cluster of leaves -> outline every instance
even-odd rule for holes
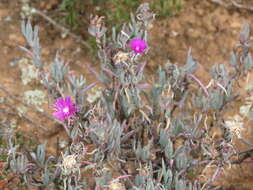
[[[81,3],[77,0],[62,0],[61,4],[60,5],[60,10],[64,12],[66,12],[66,16],[63,17],[63,20],[65,24],[71,27],[71,29],[78,27],[80,18],[79,19],[78,3]]]
[[[115,26],[118,31],[120,29],[121,23],[125,23],[131,20],[129,13],[134,11],[142,1],[140,0],[86,0],[85,2],[81,0],[62,0],[62,1],[59,7],[60,11],[65,15],[61,18],[61,22],[68,26],[74,30],[80,28],[86,27],[87,24],[84,18],[91,14],[102,15],[106,16],[106,25],[110,27]],[[157,16],[160,18],[171,16],[177,14],[180,10],[182,6],[182,0],[152,0],[151,5],[152,9],[156,12]],[[92,37],[86,36],[86,39],[89,44],[91,48],[89,50],[91,55],[95,55],[97,51],[96,43]],[[108,9],[113,11],[107,11]],[[91,10],[90,12],[86,10]]]
[[[96,14],[105,15],[107,18],[108,23],[106,24],[110,26],[113,25],[117,27],[115,28],[119,28],[121,23],[130,21],[129,12],[133,12],[138,6],[142,2],[139,0],[134,1],[130,0],[98,0],[89,0],[85,2],[78,0],[62,0],[60,6],[60,10],[66,13],[66,16],[63,17],[66,24],[73,28],[77,27],[80,23],[80,20],[83,10],[82,6],[85,7],[89,6],[96,7]],[[151,1],[151,6],[154,11],[157,12],[158,16],[161,17],[171,16],[178,13],[182,6],[182,0],[162,0],[156,1]],[[114,11],[104,11],[109,8]],[[84,10],[87,12],[87,9]]]
[[[96,40],[100,62],[100,68],[98,72],[89,67],[89,69],[104,86],[101,97],[93,103],[87,102],[87,90],[93,87],[95,83],[87,84],[83,76],[77,76],[70,72],[69,67],[57,55],[49,70],[45,70],[40,58],[40,49],[37,26],[33,29],[30,23],[22,23],[22,31],[31,49],[21,48],[32,56],[35,65],[40,72],[40,76],[44,86],[53,102],[57,97],[71,96],[79,107],[78,113],[72,118],[60,123],[66,131],[69,137],[69,145],[61,157],[45,156],[46,144],[39,145],[35,151],[18,151],[18,146],[9,141],[8,168],[22,179],[28,187],[37,185],[43,189],[123,189],[154,190],[158,189],[181,190],[197,190],[209,188],[212,183],[226,164],[237,164],[230,159],[235,155],[223,117],[229,103],[233,101],[238,95],[234,90],[236,81],[248,71],[253,65],[250,53],[249,26],[244,26],[237,51],[231,53],[231,64],[232,68],[229,72],[224,65],[215,65],[211,69],[212,82],[206,88],[194,74],[197,70],[199,64],[193,58],[190,49],[184,67],[169,63],[158,69],[156,80],[153,84],[145,82],[144,70],[146,63],[145,59],[148,49],[141,54],[135,54],[128,46],[130,40],[137,37],[148,40],[148,27],[155,15],[150,11],[149,6],[146,2],[138,7],[135,15],[131,14],[131,22],[123,25],[119,32],[113,27],[111,36],[106,36],[107,29],[104,24],[103,17],[91,17],[89,32]],[[199,180],[198,176],[206,165],[215,166],[217,170],[211,178],[205,182]],[[213,142],[209,134],[213,126],[219,126],[224,132],[219,141]],[[94,179],[92,183],[88,183],[85,177],[84,172],[89,172],[89,177]],[[88,145],[92,145],[92,149],[87,150]],[[195,82],[200,88],[196,88]]]
[[[137,8],[139,1],[123,0],[113,0],[105,1],[89,0],[84,2],[80,0],[62,0],[61,4],[60,5],[60,11],[64,12],[66,14],[63,18],[64,23],[69,26],[73,29],[77,28],[81,23],[81,14],[82,16],[93,13],[91,12],[87,13],[87,7],[91,7],[96,8],[96,12],[103,15],[106,15],[112,23],[120,23],[124,22],[129,21],[129,12],[130,12]],[[115,10],[110,12],[104,11],[105,10],[109,8]],[[115,24],[118,26],[121,24]],[[85,9],[84,11],[84,7],[86,7]]]

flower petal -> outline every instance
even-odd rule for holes
[[[72,101],[70,96],[69,96],[65,98],[65,105],[67,106],[71,106],[72,105]]]
[[[55,118],[63,121],[64,119],[65,121],[65,114],[64,116],[63,112],[59,111],[58,112],[54,112],[53,114],[53,118],[54,116]]]
[[[141,53],[147,48],[147,44],[146,41],[140,38],[134,38],[136,39],[132,39],[130,42],[130,44],[129,44],[131,49],[136,53]]]

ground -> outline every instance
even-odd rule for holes
[[[150,31],[150,35],[149,44],[150,48],[148,57],[147,72],[151,73],[154,69],[168,61],[179,64],[184,64],[186,59],[187,52],[191,47],[193,56],[200,64],[201,66],[197,74],[204,84],[207,84],[210,76],[207,75],[207,69],[214,64],[228,64],[230,60],[230,53],[238,42],[239,34],[243,24],[251,24],[253,11],[231,7],[224,7],[209,0],[186,0],[179,14],[173,17],[154,21],[153,26]],[[38,88],[39,84],[30,83],[24,86],[21,81],[21,72],[17,62],[23,57],[27,57],[25,53],[17,47],[26,45],[20,29],[20,25],[22,20],[20,16],[21,1],[17,0],[4,0],[0,2],[0,45],[1,49],[0,54],[1,59],[0,70],[0,85],[17,97],[22,97],[25,91]],[[61,32],[55,28],[40,16],[36,16],[36,23],[40,28],[40,40],[42,48],[42,57],[44,62],[50,63],[53,59],[57,51],[60,50],[61,56],[68,62],[74,72],[79,72],[85,75],[88,82],[92,82],[96,80],[91,73],[87,70],[87,65],[90,64],[96,67],[96,64],[83,46],[70,37],[64,38],[61,37]],[[49,131],[45,132],[32,124],[20,118],[17,121],[17,130],[26,135],[35,138],[41,143],[47,141],[49,145],[48,152],[56,154],[56,144],[58,140],[64,139],[64,132],[60,126],[56,126],[48,122],[47,117],[42,117],[38,120]],[[245,169],[238,170],[238,167],[225,170],[223,178],[216,183],[230,189],[247,190],[252,189],[252,169],[242,164],[241,167]],[[40,9],[51,11],[55,8],[57,1],[51,0],[45,0],[45,2],[34,4]],[[243,103],[243,98],[237,108],[231,110],[231,115],[236,114]],[[249,126],[245,132],[245,136],[251,139]],[[242,85],[247,86],[246,77],[240,80]],[[29,109],[28,113],[36,118],[35,112]],[[44,106],[43,108],[50,114],[50,108]],[[253,1],[249,0],[244,2],[252,5]],[[239,142],[236,147],[245,148]],[[248,82],[253,78],[249,75]],[[251,123],[247,121],[247,127]],[[1,92],[1,96],[5,94]]]

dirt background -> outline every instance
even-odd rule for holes
[[[229,64],[229,53],[238,42],[239,34],[243,24],[247,23],[251,25],[252,30],[253,11],[234,7],[234,6],[227,7],[211,2],[211,0],[185,0],[182,9],[178,15],[170,18],[156,20],[153,25],[150,31],[150,51],[147,57],[148,62],[147,69],[150,72],[167,61],[179,64],[184,64],[188,50],[192,47],[193,56],[200,63],[201,67],[197,74],[204,84],[208,84],[209,78],[206,71],[212,64]],[[1,60],[0,65],[0,84],[14,96],[21,97],[24,91],[31,89],[38,88],[37,84],[27,85],[22,85],[21,80],[21,73],[19,67],[13,63],[22,57],[27,56],[17,47],[26,45],[20,29],[21,19],[20,15],[22,3],[18,0],[0,0],[0,56]],[[74,72],[79,72],[85,75],[88,82],[92,82],[96,80],[87,69],[87,65],[90,64],[96,67],[94,60],[87,52],[83,46],[70,37],[63,39],[61,37],[61,32],[55,28],[40,16],[35,16],[35,23],[39,25],[40,29],[40,40],[42,48],[42,58],[44,62],[50,63],[56,54],[57,50],[61,50],[61,56],[68,62]],[[48,131],[46,132],[37,128],[30,123],[19,118],[17,130],[26,135],[35,138],[41,143],[47,141],[49,145],[48,152],[55,154],[55,145],[59,139],[64,138],[64,131],[58,126],[56,126],[45,117],[40,117],[39,121]],[[243,190],[249,190],[253,189],[253,175],[252,170],[247,163],[239,166],[226,169],[221,179],[215,182],[226,189]],[[58,0],[45,0],[34,4],[39,10],[53,11],[58,4]],[[250,125],[252,124],[246,119],[246,129],[243,134],[250,141],[252,141]],[[251,81],[252,77],[250,74],[247,81],[244,77],[240,82],[245,86]],[[248,147],[235,140],[237,148],[243,149]],[[241,106],[248,93],[242,92],[241,102],[237,105]],[[235,114],[239,112],[239,107],[231,109],[231,115]],[[253,0],[241,1],[241,2],[253,6]],[[35,111],[30,110],[29,114],[36,117]],[[44,107],[46,111],[50,114],[50,108]],[[206,179],[210,175],[204,174]],[[1,92],[1,96],[5,95]],[[82,29],[87,31],[87,28]]]

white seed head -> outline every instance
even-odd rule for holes
[[[64,156],[62,165],[64,169],[71,169],[75,168],[77,163],[76,159],[76,155],[69,155],[65,157]]]

